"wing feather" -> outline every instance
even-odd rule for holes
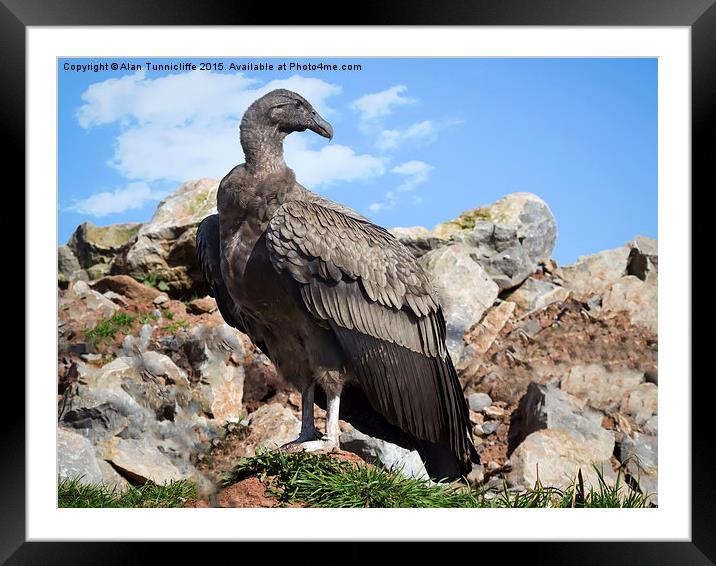
[[[445,321],[431,282],[412,254],[389,233],[366,219],[324,199],[310,201],[291,201],[283,204],[269,221],[266,240],[272,263],[277,270],[287,272],[299,288],[301,300],[310,314],[330,326],[355,372],[369,402],[390,423],[424,440],[446,444],[464,468],[477,458],[470,436],[467,406],[454,368],[445,347]]]

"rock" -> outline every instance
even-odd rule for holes
[[[455,219],[434,227],[433,234],[437,237],[467,244],[474,248],[477,260],[503,291],[519,284],[535,271],[539,264],[548,262],[556,241],[557,229],[554,217],[548,206],[536,195],[529,193],[512,193],[490,205],[465,212]]]
[[[631,436],[625,435],[620,444],[620,461],[625,465],[628,472],[637,482],[642,493],[649,494],[652,502],[658,506],[658,440],[656,436],[646,435],[635,432]]]
[[[155,297],[152,301],[154,305],[158,306],[164,304],[170,300],[168,296],[164,293],[161,293]]]
[[[487,310],[478,324],[474,325],[464,336],[463,340],[465,345],[461,358],[454,361],[457,369],[463,372],[473,374],[478,370],[482,362],[482,358],[492,345],[502,329],[511,318],[515,309],[515,303],[503,301]]]
[[[458,218],[436,226],[433,232],[439,237],[450,237],[458,233],[463,235],[472,231],[472,238],[479,243],[495,237],[504,241],[499,232],[502,228],[497,228],[498,234],[486,223],[490,222],[497,227],[508,227],[515,230],[517,239],[521,239],[528,256],[535,264],[549,260],[556,241],[557,231],[553,214],[545,202],[534,194],[525,192],[516,192],[508,195],[492,204],[462,213]]]
[[[472,248],[463,244],[456,244],[434,250],[425,255],[419,260],[430,276],[440,298],[444,311],[447,324],[447,346],[453,360],[459,361],[465,345],[462,335],[480,320],[483,314],[493,303],[497,297],[499,290],[496,284],[490,279],[482,268],[472,257]]]
[[[494,421],[487,421],[481,425],[482,429],[482,433],[485,435],[489,435],[497,430],[501,423]]]
[[[159,290],[144,284],[129,276],[125,275],[112,275],[101,278],[92,284],[93,289],[102,293],[111,291],[134,301],[147,304],[151,304],[158,296],[162,294]]]
[[[199,298],[195,299],[189,302],[188,307],[189,312],[196,314],[210,314],[216,311],[218,307],[217,306],[216,302],[212,297],[206,296],[207,297]]]
[[[557,269],[555,275],[562,281],[565,288],[571,291],[578,298],[586,298],[590,295],[595,294],[601,295],[609,289],[614,283],[627,274],[627,267],[630,251],[627,246],[603,251],[592,255],[579,257],[577,262]]]
[[[523,309],[527,311],[538,310],[543,308],[549,304],[566,300],[569,294],[568,290],[549,281],[542,279],[538,279],[530,277],[524,281],[521,286],[506,299],[516,304]]]
[[[94,448],[88,439],[74,431],[58,426],[57,433],[57,456],[58,476],[62,479],[79,479],[80,483],[86,485],[101,484],[104,480]]]
[[[469,406],[472,411],[481,412],[492,404],[492,400],[488,394],[484,393],[471,393],[467,398]]]
[[[658,240],[651,238],[642,236],[638,236],[626,245],[630,248],[630,254],[628,260],[627,273],[636,277],[648,283],[656,283],[658,278]]]
[[[74,381],[64,390],[59,412],[60,425],[85,437],[95,448],[100,458],[111,461],[131,483],[141,483],[147,479],[161,483],[166,480],[192,477],[200,482],[201,476],[193,466],[192,458],[205,447],[207,441],[221,434],[221,422],[207,417],[193,397],[187,374],[168,357],[156,351],[141,351],[137,344],[144,340],[140,337],[129,350],[130,355],[121,356],[99,368],[84,367],[81,378]]]
[[[495,405],[490,405],[492,406],[486,407],[483,411],[484,415],[492,419],[501,419],[505,417],[507,413],[506,413],[505,409]]]
[[[61,289],[66,289],[71,282],[78,280],[88,280],[87,272],[83,270],[77,258],[71,248],[66,245],[58,246],[58,284]]]
[[[411,451],[386,441],[368,436],[351,427],[340,435],[340,445],[342,449],[356,454],[366,461],[372,464],[382,463],[387,469],[399,471],[406,477],[429,479],[428,475],[424,465],[417,451]]]
[[[600,364],[589,364],[587,365],[576,365],[572,367],[567,375],[562,379],[561,388],[565,391],[587,402],[590,406],[604,411],[616,409],[624,397],[639,387],[644,380],[644,371],[625,369],[612,372]]]
[[[112,291],[103,292],[103,296],[118,305],[122,307],[128,307],[129,303],[124,296],[119,294]]]
[[[633,417],[635,422],[639,425],[645,425],[653,417],[655,417],[658,411],[658,387],[652,383],[640,383],[637,388],[626,394],[621,402],[620,411]]]
[[[510,456],[512,469],[508,475],[509,484],[532,488],[538,479],[543,486],[566,489],[574,482],[580,469],[584,480],[586,490],[590,487],[599,488],[598,475],[593,467],[595,464],[608,484],[613,484],[616,478],[609,461],[600,458],[602,454],[600,450],[593,451],[594,444],[580,442],[568,433],[561,430],[544,429],[529,434]]]
[[[570,435],[575,441],[583,445],[597,461],[608,461],[613,452],[615,442],[614,433],[601,427],[602,415],[586,406],[584,402],[552,385],[541,385],[532,381],[511,417],[508,452],[510,453],[527,437],[534,432],[545,429],[558,430]]]
[[[206,216],[216,212],[216,196],[219,182],[209,179],[186,182],[160,203],[151,221],[141,226],[133,243],[117,257],[113,265],[113,273],[120,273],[140,277],[150,274],[166,284],[170,295],[185,294],[191,292],[205,293],[203,277],[197,263],[195,238],[198,225]]]
[[[277,403],[271,403],[262,406],[249,415],[250,425],[250,434],[246,442],[248,456],[254,456],[257,449],[274,449],[295,440],[300,433],[301,423],[289,409]]]
[[[229,419],[241,417],[244,379],[244,367],[236,365],[237,361],[243,360],[244,354],[243,346],[237,335],[236,331],[226,324],[215,328],[200,326],[192,328],[183,346],[199,383],[194,389],[194,399],[198,402],[205,413],[211,414],[213,418],[223,422]]]
[[[634,276],[630,275],[613,284],[603,297],[602,310],[608,312],[617,312],[624,311],[628,313],[632,324],[643,326],[654,333],[658,333],[658,290],[656,285],[645,282]]]
[[[61,320],[81,321],[86,328],[90,328],[103,319],[109,318],[121,308],[110,300],[94,290],[83,280],[78,280],[68,286],[66,291],[61,293],[58,304],[58,311]]]
[[[409,228],[397,227],[389,230],[397,239],[411,251],[416,258],[422,257],[428,252],[443,246],[447,244],[449,240],[438,237],[431,231],[424,227],[418,226]]]
[[[68,241],[68,245],[78,260],[81,267],[87,270],[90,277],[106,274],[109,270],[112,262],[117,255],[136,235],[141,225],[137,223],[116,224],[104,227],[99,227],[90,222],[85,222],[78,227]]]
[[[98,447],[103,459],[109,462],[134,485],[142,485],[148,481],[161,485],[171,482],[191,479],[192,475],[187,469],[183,470],[179,469],[170,458],[159,450],[157,446],[148,439],[127,439],[115,437],[107,441],[100,443]]]

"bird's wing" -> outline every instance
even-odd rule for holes
[[[281,206],[270,220],[266,233],[266,241],[272,263],[278,271],[288,273],[299,291],[304,305],[313,316],[328,323],[336,335],[372,405],[392,423],[422,439],[449,443],[457,457],[464,457],[472,446],[466,431],[469,424],[466,405],[455,371],[445,347],[445,321],[431,282],[410,252],[387,231],[358,216],[346,214],[339,205],[326,201],[290,201]]]
[[[242,317],[235,307],[233,300],[230,296],[222,278],[220,263],[220,250],[219,217],[217,213],[206,217],[200,224],[197,231],[196,241],[198,261],[210,296],[214,297],[220,312],[225,321],[245,334],[247,330],[242,322]]]

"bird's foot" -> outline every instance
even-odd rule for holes
[[[318,436],[300,443],[298,439],[282,446],[281,449],[290,452],[315,452],[319,451],[334,452],[338,450],[338,440],[325,436],[321,436],[319,432]]]
[[[304,443],[302,445],[305,452],[325,451],[330,452],[338,451],[339,447],[339,443],[338,440],[324,435],[322,438]]]
[[[281,446],[280,449],[285,451],[292,452],[304,451],[303,445],[309,442],[315,441],[319,441],[324,435],[316,429],[314,428],[306,431],[302,431],[298,437],[294,440]]]

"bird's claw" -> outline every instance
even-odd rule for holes
[[[339,447],[338,441],[324,435],[322,437],[301,442],[295,441],[282,446],[281,449],[290,452],[310,452],[323,451],[330,452],[337,451]]]

